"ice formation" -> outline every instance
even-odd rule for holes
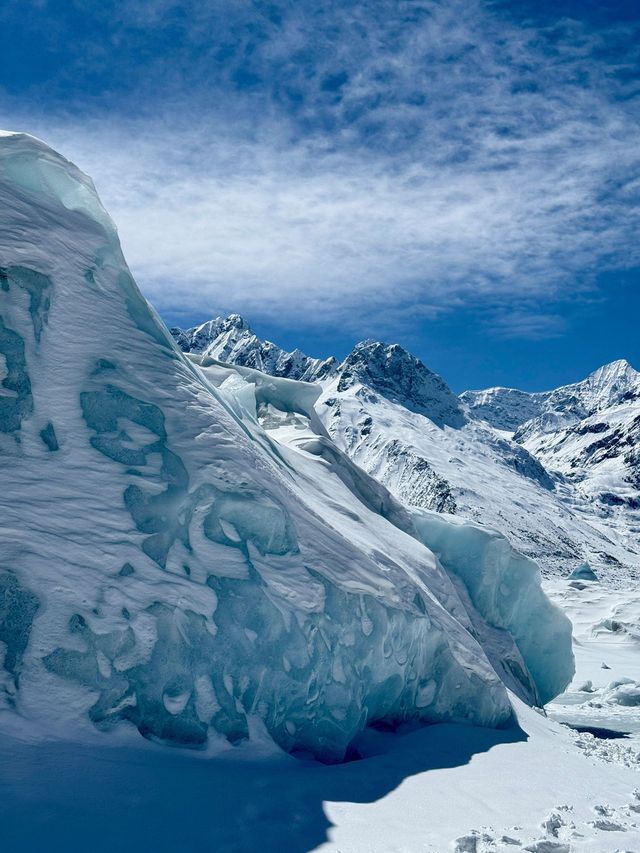
[[[133,281],[122,255],[115,230],[86,175],[45,145],[24,134],[0,136],[0,200],[9,224],[0,237],[0,465],[3,487],[1,520],[0,639],[4,653],[0,692],[1,716],[16,714],[51,731],[79,737],[130,722],[147,738],[198,747],[219,737],[235,743],[259,725],[287,751],[306,751],[327,760],[341,760],[354,736],[368,723],[411,719],[467,721],[492,727],[509,723],[511,708],[498,651],[508,648],[511,677],[531,704],[565,686],[573,673],[568,621],[544,599],[531,572],[506,561],[490,572],[490,561],[469,551],[470,533],[444,521],[438,533],[444,567],[422,541],[430,537],[385,489],[350,462],[328,437],[313,412],[313,391],[300,383],[198,365],[184,357]],[[547,674],[541,664],[540,624],[558,640]]]
[[[596,574],[587,562],[583,562],[573,570],[569,576],[569,580],[598,581],[598,578]]]
[[[548,600],[541,588],[539,570],[534,562],[515,551],[504,537],[480,525],[458,518],[447,518],[432,512],[417,509],[413,514],[417,531],[423,542],[435,553],[446,570],[461,581],[475,609],[488,625],[512,638],[543,704],[555,697],[566,687],[566,646],[571,643],[570,623],[557,620],[557,610]],[[517,663],[504,650],[499,658],[522,684],[524,680]],[[457,527],[457,536],[451,533],[451,526]]]

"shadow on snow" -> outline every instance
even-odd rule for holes
[[[330,766],[285,757],[261,760],[232,759],[199,757],[163,748],[90,747],[63,743],[28,744],[0,741],[0,848],[8,851],[60,853],[75,850],[173,853],[307,853],[326,841],[331,824],[323,808],[324,801],[370,803],[383,798],[409,776],[435,769],[466,765],[473,755],[496,746],[526,740],[524,732],[515,725],[502,731],[457,725],[442,724],[419,728],[404,734],[366,733],[359,748],[368,758]]]

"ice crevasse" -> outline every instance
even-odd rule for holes
[[[490,560],[475,561],[467,531],[445,520],[420,521],[345,458],[310,417],[300,427],[306,442],[281,443],[259,422],[257,404],[294,419],[309,408],[309,386],[276,388],[247,375],[227,376],[222,384],[182,354],[135,284],[122,255],[114,225],[102,207],[90,179],[48,146],[25,134],[0,135],[0,469],[0,726],[16,721],[52,735],[91,738],[132,726],[149,739],[194,747],[245,739],[255,724],[286,750],[309,752],[324,760],[340,760],[359,731],[373,722],[453,720],[500,727],[512,718],[507,686],[535,704],[563,690],[573,670],[569,621],[543,597],[534,565],[519,566],[516,554],[502,550],[500,571],[490,571]],[[552,627],[549,642],[536,633],[540,623]]]

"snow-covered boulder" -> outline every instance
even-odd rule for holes
[[[411,518],[383,487],[361,472],[321,433],[298,449],[277,444],[259,423],[252,406],[284,408],[291,423],[311,405],[303,393],[296,403],[296,383],[275,390],[248,375],[219,387],[182,353],[136,286],[122,256],[115,229],[86,175],[42,143],[21,133],[0,136],[0,200],[7,224],[0,235],[0,452],[1,499],[0,640],[4,653],[0,681],[0,723],[17,717],[48,732],[81,738],[129,723],[152,739],[200,747],[219,737],[235,743],[257,726],[288,751],[304,750],[328,760],[342,759],[353,737],[370,722],[414,719],[463,721],[501,727],[511,719],[510,701],[495,656],[490,612],[465,579],[466,593],[455,580],[464,568],[447,564],[447,571],[417,537]],[[526,657],[542,623],[556,635],[551,681],[562,689],[573,668],[565,617],[551,609],[526,575],[519,609],[517,572],[486,576],[487,597],[502,596],[495,583],[510,583],[511,621],[504,622],[527,663],[515,677],[529,702],[549,693],[547,676],[533,671]],[[447,536],[460,539],[453,551],[465,555],[467,573],[475,562],[456,526],[448,525]]]

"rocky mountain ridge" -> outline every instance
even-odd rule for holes
[[[460,396],[475,417],[485,420],[496,428],[519,433],[523,438],[526,434],[553,432],[610,407],[629,401],[640,400],[640,374],[623,358],[600,367],[583,380],[545,392],[526,392],[518,389],[498,387],[475,391],[466,391]]]

